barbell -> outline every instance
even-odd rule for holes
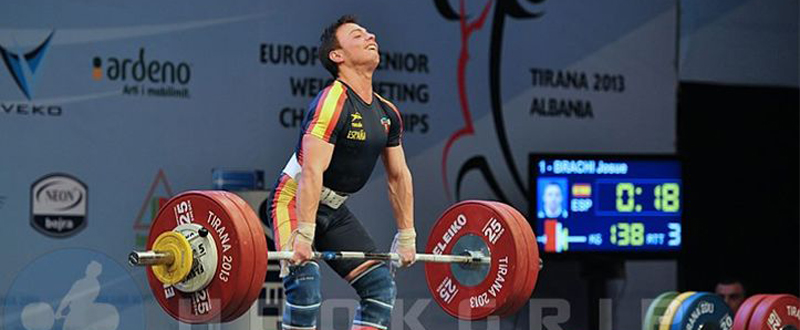
[[[235,320],[247,311],[258,296],[266,275],[268,261],[292,259],[292,251],[268,251],[266,240],[259,218],[249,205],[238,196],[229,192],[196,190],[182,193],[170,199],[159,211],[151,226],[145,251],[132,251],[129,255],[130,265],[147,267],[148,283],[155,298],[168,314],[185,323],[229,322]],[[425,263],[426,281],[434,300],[447,313],[457,318],[469,320],[482,319],[492,315],[507,316],[519,310],[532,295],[541,265],[534,234],[526,219],[513,207],[498,202],[471,200],[460,202],[448,208],[436,221],[429,236],[424,253],[417,253],[417,261]],[[367,260],[400,260],[396,253],[369,253],[353,251],[315,251],[313,258],[320,260],[354,259]]]

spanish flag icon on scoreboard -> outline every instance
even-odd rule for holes
[[[560,252],[562,249],[562,247],[558,238],[564,234],[564,230],[562,227],[561,223],[553,219],[549,219],[545,221],[545,251],[550,252]]]
[[[580,198],[591,197],[592,191],[592,189],[591,184],[587,183],[576,183],[572,185],[572,196],[575,197]]]

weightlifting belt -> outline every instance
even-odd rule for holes
[[[346,194],[338,193],[326,187],[323,187],[320,197],[320,203],[333,209],[337,209],[345,202],[348,197]],[[297,159],[296,154],[293,154],[289,161],[283,170],[283,172],[290,176],[293,180],[299,181],[299,177],[302,169]]]
[[[320,203],[329,207],[333,209],[337,209],[348,199],[348,195],[338,193],[328,188],[323,186],[320,198]]]

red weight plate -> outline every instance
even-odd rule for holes
[[[526,251],[529,258],[527,277],[525,284],[520,291],[521,298],[518,305],[514,306],[506,313],[500,316],[507,316],[517,312],[521,308],[524,306],[531,297],[534,289],[538,280],[538,276],[540,269],[540,257],[535,235],[527,219],[516,209],[509,205],[500,203],[518,220],[520,224],[521,232],[527,243],[528,248]]]
[[[247,256],[248,264],[240,269],[237,274],[232,274],[230,280],[236,279],[237,283],[234,298],[228,308],[223,311],[221,322],[228,322],[230,318],[237,310],[249,292],[250,286],[254,273],[255,249],[255,245],[249,223],[237,205],[224,195],[216,191],[204,191],[221,204],[225,206],[237,226],[245,230],[246,236],[241,237],[241,241],[247,241],[247,246],[243,246],[243,251],[248,251]],[[219,273],[223,269],[218,269]]]
[[[770,295],[764,298],[758,305],[753,312],[749,322],[747,330],[763,330],[786,329],[789,325],[794,326],[794,329],[800,329],[800,301],[797,297],[787,294],[782,294],[778,295]]]
[[[758,295],[754,295],[745,300],[740,306],[738,310],[735,315],[732,330],[746,330],[751,317],[754,310],[758,305],[767,295],[760,294]]]
[[[519,303],[518,301],[523,298],[519,289],[524,285],[528,275],[529,261],[527,258],[523,258],[527,253],[527,243],[525,239],[521,234],[521,228],[516,218],[504,207],[502,203],[490,201],[475,201],[489,206],[497,212],[502,214],[503,218],[507,220],[509,227],[510,233],[515,237],[515,241],[522,242],[517,247],[518,264],[516,268],[517,274],[514,282],[507,283],[514,289],[508,301],[510,302],[496,308],[492,315],[502,315]]]
[[[258,296],[265,280],[268,265],[266,237],[262,228],[260,219],[249,205],[237,195],[229,192],[219,191],[217,193],[223,195],[230,200],[235,203],[247,221],[254,243],[254,266],[252,279],[247,293],[242,300],[238,309],[226,317],[223,321],[228,322],[236,320],[248,311]]]
[[[427,284],[435,300],[448,314],[461,319],[472,320],[481,319],[493,314],[496,310],[507,306],[515,290],[512,284],[518,281],[519,251],[524,243],[511,233],[513,226],[505,215],[480,201],[463,201],[448,208],[434,225],[428,240],[426,251],[436,254],[451,254],[453,248],[462,238],[470,236],[467,240],[480,240],[491,252],[492,261],[488,268],[488,273],[478,284],[467,286],[457,281],[451,264],[439,263],[425,263],[425,269]]]
[[[247,230],[248,237],[250,237],[251,243],[247,250],[251,259],[254,263],[256,244],[253,240],[253,235],[251,227],[243,212],[240,209],[237,204],[232,201],[228,196],[226,192],[209,190],[204,192],[226,207],[231,217],[238,224]],[[229,322],[234,314],[238,311],[242,303],[249,292],[253,279],[253,273],[255,269],[254,264],[249,267],[244,267],[236,279],[242,282],[237,285],[237,290],[234,295],[235,297],[228,308],[224,310],[220,322]]]
[[[529,269],[530,259],[522,257],[527,255],[529,247],[526,239],[522,234],[522,230],[518,220],[505,206],[505,204],[492,201],[482,201],[498,212],[503,214],[504,218],[508,220],[509,226],[512,234],[516,236],[515,240],[522,242],[517,250],[519,258],[519,263],[517,270],[519,273],[515,282],[510,284],[514,289],[508,304],[504,306],[497,308],[493,314],[500,316],[509,314],[514,312],[514,307],[519,305],[521,300],[525,299],[524,294],[520,288],[524,287],[529,275]]]
[[[524,253],[528,258],[528,268],[525,281],[518,291],[520,296],[515,305],[511,307],[508,311],[499,316],[504,317],[516,313],[519,309],[525,305],[530,298],[538,278],[539,264],[538,244],[537,245],[530,226],[525,218],[515,209],[509,205],[500,203],[501,207],[505,208],[517,221],[519,225],[521,234],[522,234],[527,246]]]
[[[146,268],[149,285],[157,301],[169,315],[185,323],[199,323],[218,322],[232,311],[233,306],[237,306],[242,298],[236,293],[247,289],[241,280],[242,274],[252,273],[253,262],[252,249],[252,241],[249,230],[240,217],[231,211],[236,210],[234,203],[229,202],[223,203],[204,191],[188,191],[170,199],[159,212],[151,227],[146,248],[151,249],[156,238],[161,232],[171,231],[180,224],[195,223],[204,227],[214,239],[218,253],[218,266],[215,277],[205,289],[191,293],[184,293],[170,286],[165,286],[154,277],[150,268]]]

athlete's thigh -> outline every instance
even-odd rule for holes
[[[323,230],[318,230],[315,240],[315,248],[319,251],[349,251],[372,252],[377,251],[376,246],[372,238],[357,218],[343,205],[338,211],[335,219]],[[362,260],[333,260],[325,262],[343,278],[365,261]]]

